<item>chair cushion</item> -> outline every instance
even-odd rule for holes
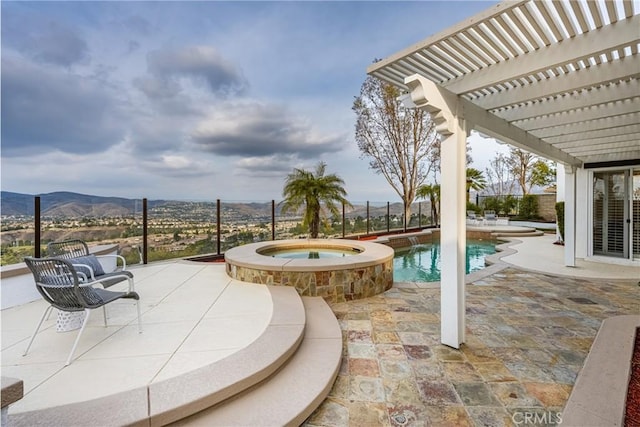
[[[105,274],[101,264],[95,255],[90,255],[69,259],[68,261],[75,265],[76,264],[83,264],[89,266],[93,270],[94,278]],[[75,266],[76,272],[83,273],[89,278],[91,277],[91,273],[89,269],[83,266]]]

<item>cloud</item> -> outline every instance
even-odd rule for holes
[[[160,101],[170,99],[178,95],[183,90],[177,81],[168,79],[153,77],[151,75],[133,79],[133,85],[145,94],[148,98]]]
[[[224,156],[268,157],[279,154],[290,155],[294,154],[302,158],[316,157],[321,154],[340,151],[345,143],[345,136],[323,135],[313,129],[307,121],[295,116],[283,107],[255,103],[233,104],[228,103],[219,106],[209,117],[198,125],[192,135],[192,140],[201,150]]]
[[[174,96],[182,89],[180,79],[186,78],[196,85],[205,85],[213,94],[225,97],[231,95],[240,95],[248,89],[248,83],[240,69],[222,57],[214,48],[206,46],[198,46],[179,49],[167,49],[151,51],[147,56],[147,62],[149,75],[134,80],[134,85],[152,99],[164,98]]]
[[[19,31],[3,32],[3,36],[8,44],[14,46],[30,57],[40,62],[52,64],[67,67],[88,59],[89,55],[89,51],[88,46],[84,39],[73,30],[56,22],[43,23],[41,26],[33,26],[31,31]]]
[[[58,150],[73,153],[95,153],[100,152],[119,142],[124,134],[121,109],[113,96],[104,85],[93,79],[56,69],[39,66],[4,52],[2,58],[2,128],[1,132],[3,156],[11,156],[35,150],[47,152]]]
[[[272,178],[275,177],[283,177],[292,172],[294,166],[298,159],[293,155],[272,155],[274,156],[260,157],[245,157],[235,162],[234,165],[238,175],[246,175],[254,177]]]
[[[196,177],[200,176],[204,177],[213,175],[214,168],[210,162],[205,159],[191,158],[183,154],[168,153],[157,156],[146,156],[140,159],[139,164],[141,168],[154,174],[159,177],[171,177],[175,178]]]
[[[151,35],[153,30],[151,23],[146,19],[139,15],[132,15],[127,17],[116,23],[121,25],[129,31],[138,34],[145,36]]]

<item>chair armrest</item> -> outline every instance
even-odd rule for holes
[[[120,255],[97,255],[96,257],[98,258],[109,257],[113,258],[114,256],[116,259],[116,269],[118,266],[118,259],[120,259],[122,263],[122,270],[126,270],[126,262],[125,258]]]

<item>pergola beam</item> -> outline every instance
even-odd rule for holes
[[[640,81],[633,78],[632,80],[604,86],[596,88],[586,89],[579,92],[569,93],[555,98],[542,100],[528,105],[512,107],[502,110],[493,111],[495,114],[508,121],[516,121],[534,118],[540,116],[581,109],[636,97],[640,94]],[[634,102],[640,101],[640,99],[636,99]]]
[[[485,109],[493,109],[526,102],[567,93],[614,81],[640,77],[640,73],[637,66],[638,62],[638,54],[628,57],[622,58],[614,62],[603,63],[570,73],[515,88],[502,92],[474,99],[474,103]]]
[[[405,78],[405,84],[412,89],[411,94],[412,99],[418,107],[424,108],[430,111],[455,111],[457,115],[464,118],[467,122],[468,130],[475,129],[503,141],[522,148],[549,159],[570,165],[582,165],[581,161],[531,134],[513,125],[467,100],[452,93],[445,88],[439,87],[437,92],[432,90],[428,95],[425,88],[435,84],[418,74]]]
[[[551,120],[548,122],[549,126],[529,131],[540,138],[545,138],[573,134],[581,134],[608,129],[633,125],[640,123],[640,113],[637,112],[629,114],[581,122],[572,122],[569,124],[562,124],[561,116],[556,120]],[[559,124],[554,126],[553,124]]]
[[[519,56],[517,61],[505,61],[469,73],[460,78],[455,79],[442,83],[443,87],[456,94],[462,94],[479,90],[483,88],[529,76],[598,55],[638,43],[640,36],[638,29],[640,25],[640,14],[633,17],[599,29],[573,37],[526,54]]]
[[[628,142],[605,144],[596,144],[581,146],[574,148],[567,149],[568,152],[571,152],[577,155],[590,155],[604,152],[613,150],[618,151],[625,152],[637,150],[636,144],[631,144],[629,140]]]
[[[601,163],[621,161],[633,159],[640,163],[640,149],[632,151],[626,152],[610,152],[589,156],[584,156],[584,163]]]
[[[640,97],[636,97],[613,103],[560,113],[547,115],[521,121],[514,121],[513,124],[527,131],[531,131],[557,125],[585,122],[616,117],[634,113],[640,112]]]
[[[589,132],[550,137],[544,139],[545,141],[551,144],[553,144],[574,141],[599,140],[605,140],[619,136],[630,135],[634,139],[639,132],[640,134],[640,123],[628,126],[622,126],[612,129],[597,130]]]

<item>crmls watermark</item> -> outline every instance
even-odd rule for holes
[[[515,425],[521,426],[550,425],[558,425],[562,423],[562,413],[549,411],[544,412],[532,411],[514,412],[511,418]]]

